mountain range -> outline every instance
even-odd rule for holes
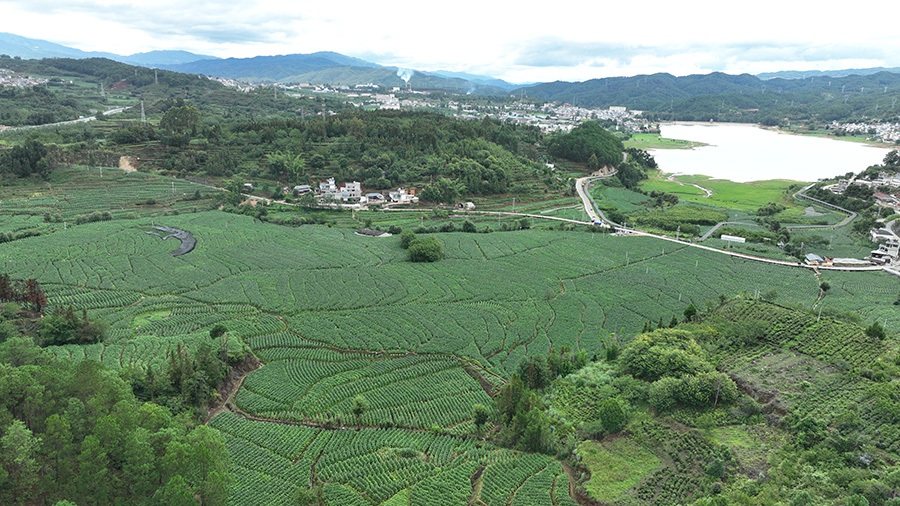
[[[448,91],[452,92],[497,95],[512,93],[587,106],[626,105],[633,108],[662,108],[664,104],[703,94],[740,94],[765,88],[767,82],[770,89],[793,90],[804,87],[789,81],[804,81],[811,77],[825,76],[836,78],[851,76],[867,76],[859,87],[889,85],[882,79],[872,78],[882,72],[900,74],[900,68],[881,68],[823,71],[788,71],[750,75],[732,75],[716,72],[709,74],[677,77],[667,74],[597,79],[580,82],[558,82],[530,84],[514,84],[492,77],[444,70],[420,71],[387,66],[329,51],[312,53],[225,59],[182,51],[154,51],[124,56],[105,52],[88,52],[43,40],[31,39],[8,33],[0,33],[0,54],[29,59],[52,58],[105,58],[132,65],[163,69],[190,74],[199,74],[257,82],[304,83],[354,86],[362,84]]]
[[[0,54],[29,59],[52,58],[105,58],[124,63],[191,74],[197,74],[259,82],[330,84],[350,86],[369,83],[382,86],[404,87],[408,84],[415,89],[433,89],[465,93],[502,94],[523,85],[510,83],[492,77],[446,71],[425,72],[389,67],[333,52],[323,52],[243,58],[221,58],[182,51],[154,51],[124,56],[105,52],[88,52],[39,39],[31,39],[7,33],[0,33]]]
[[[54,58],[71,58],[75,59],[94,58],[105,58],[134,65],[151,67],[161,65],[171,65],[200,60],[219,59],[213,56],[201,55],[183,51],[154,51],[134,54],[126,56],[105,52],[89,52],[43,40],[27,38],[8,33],[0,33],[0,54],[29,59]]]

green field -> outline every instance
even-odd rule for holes
[[[706,145],[701,142],[663,138],[657,133],[639,133],[633,135],[631,138],[623,142],[626,148],[632,147],[640,149],[689,149]]]
[[[109,323],[106,340],[101,344],[51,347],[52,353],[78,361],[96,359],[113,369],[160,370],[177,347],[195,351],[213,325],[224,324],[229,333],[216,342],[235,354],[248,349],[262,361],[210,423],[225,434],[233,478],[231,504],[290,504],[297,488],[320,487],[327,504],[541,504],[571,504],[569,476],[555,458],[477,444],[471,405],[492,403],[490,396],[508,379],[522,358],[568,347],[586,351],[589,358],[603,353],[603,339],[629,340],[645,323],[680,318],[686,306],[715,307],[720,296],[774,292],[776,301],[813,307],[820,295],[818,278],[810,270],[772,266],[642,237],[626,237],[555,230],[436,234],[447,256],[436,264],[409,263],[397,239],[356,236],[351,213],[341,225],[286,227],[219,211],[171,212],[194,186],[178,181],[172,198],[170,179],[108,171],[117,184],[86,189],[72,173],[60,172],[53,194],[12,187],[2,205],[18,213],[6,223],[27,225],[49,210],[67,217],[102,209],[102,194],[118,211],[111,220],[64,227],[39,222],[40,235],[0,244],[4,270],[16,279],[37,277],[47,294],[51,308],[71,305]],[[682,435],[668,425],[638,422],[629,441],[584,444],[596,474],[584,485],[597,497],[627,497],[639,504],[664,504],[699,493],[704,485],[691,458],[710,459],[714,448],[693,432]],[[753,367],[760,351],[790,350],[830,364],[839,359],[857,368],[878,358],[885,350],[864,345],[857,334],[811,322],[808,315],[799,328],[779,326],[769,341],[726,362],[727,367]],[[824,306],[884,321],[890,329],[900,326],[896,305],[897,280],[885,273],[822,273],[832,286]],[[552,392],[560,417],[584,423],[596,417],[593,406],[604,396],[581,391],[574,380]],[[859,384],[825,373],[823,386],[810,391],[834,405],[836,395],[868,405]],[[177,245],[148,234],[154,224],[189,230],[199,241],[194,252],[174,258],[170,254]],[[791,408],[821,414],[820,397],[784,396]],[[603,186],[598,195],[625,207],[641,195]],[[417,213],[380,213],[404,225],[423,220]],[[370,407],[358,418],[351,409],[356,396],[365,397]],[[603,452],[641,457],[616,461],[602,458]],[[890,430],[871,413],[874,434]],[[629,475],[629,481],[611,484],[609,476]],[[139,203],[151,198],[159,202],[145,209]],[[564,205],[553,213],[580,211]],[[898,439],[884,440],[892,452]]]
[[[651,174],[650,179],[641,183],[641,188],[648,192],[653,190],[669,192],[677,195],[679,199],[723,208],[751,212],[770,202],[781,203],[787,205],[794,205],[790,197],[793,192],[788,188],[797,182],[786,180],[757,181],[741,183],[695,175],[679,175],[675,177],[678,182],[695,184],[712,191],[712,196],[706,197],[706,193],[694,186],[682,185],[667,179],[668,175],[659,172]]]

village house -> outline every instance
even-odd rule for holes
[[[414,190],[408,190],[404,188],[399,188],[395,191],[389,192],[388,197],[388,201],[396,203],[405,203],[418,202],[419,198],[414,195]]]
[[[891,240],[880,244],[878,250],[872,250],[869,258],[876,263],[889,263],[897,260],[900,255],[900,242],[895,240]]]

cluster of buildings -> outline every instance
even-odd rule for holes
[[[880,123],[839,123],[835,121],[829,126],[833,130],[843,131],[849,134],[862,134],[871,135],[869,139],[887,143],[896,143],[900,142],[900,123],[892,123],[888,122]]]
[[[360,182],[356,181],[337,184],[333,177],[317,183],[316,187],[309,185],[296,185],[292,188],[286,187],[282,190],[285,195],[292,194],[298,196],[313,192],[319,198],[325,200],[339,201],[345,203],[362,204],[385,203],[415,203],[419,201],[414,189],[398,188],[394,191],[388,192],[386,197],[383,193],[374,192],[363,194]]]
[[[48,79],[32,77],[5,69],[0,69],[0,86],[5,86],[22,88],[31,87],[47,83]]]
[[[849,186],[854,184],[867,186],[871,188],[887,187],[892,188],[900,188],[900,174],[891,174],[883,171],[879,173],[877,178],[871,180],[854,178],[848,179],[840,179],[837,183],[823,187],[836,194],[843,194]],[[877,203],[884,205],[896,205],[900,196],[900,190],[896,195],[891,195],[879,192],[873,194]]]

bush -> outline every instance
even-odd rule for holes
[[[408,249],[410,245],[416,238],[416,234],[411,230],[406,229],[402,231],[400,235],[400,246],[404,249]]]
[[[598,409],[598,413],[600,417],[603,428],[609,433],[613,434],[622,430],[627,422],[627,417],[618,400],[614,398],[607,398],[600,402]]]
[[[443,244],[434,236],[430,237],[415,239],[410,242],[407,251],[408,259],[413,262],[434,262],[440,260],[444,257]]]

